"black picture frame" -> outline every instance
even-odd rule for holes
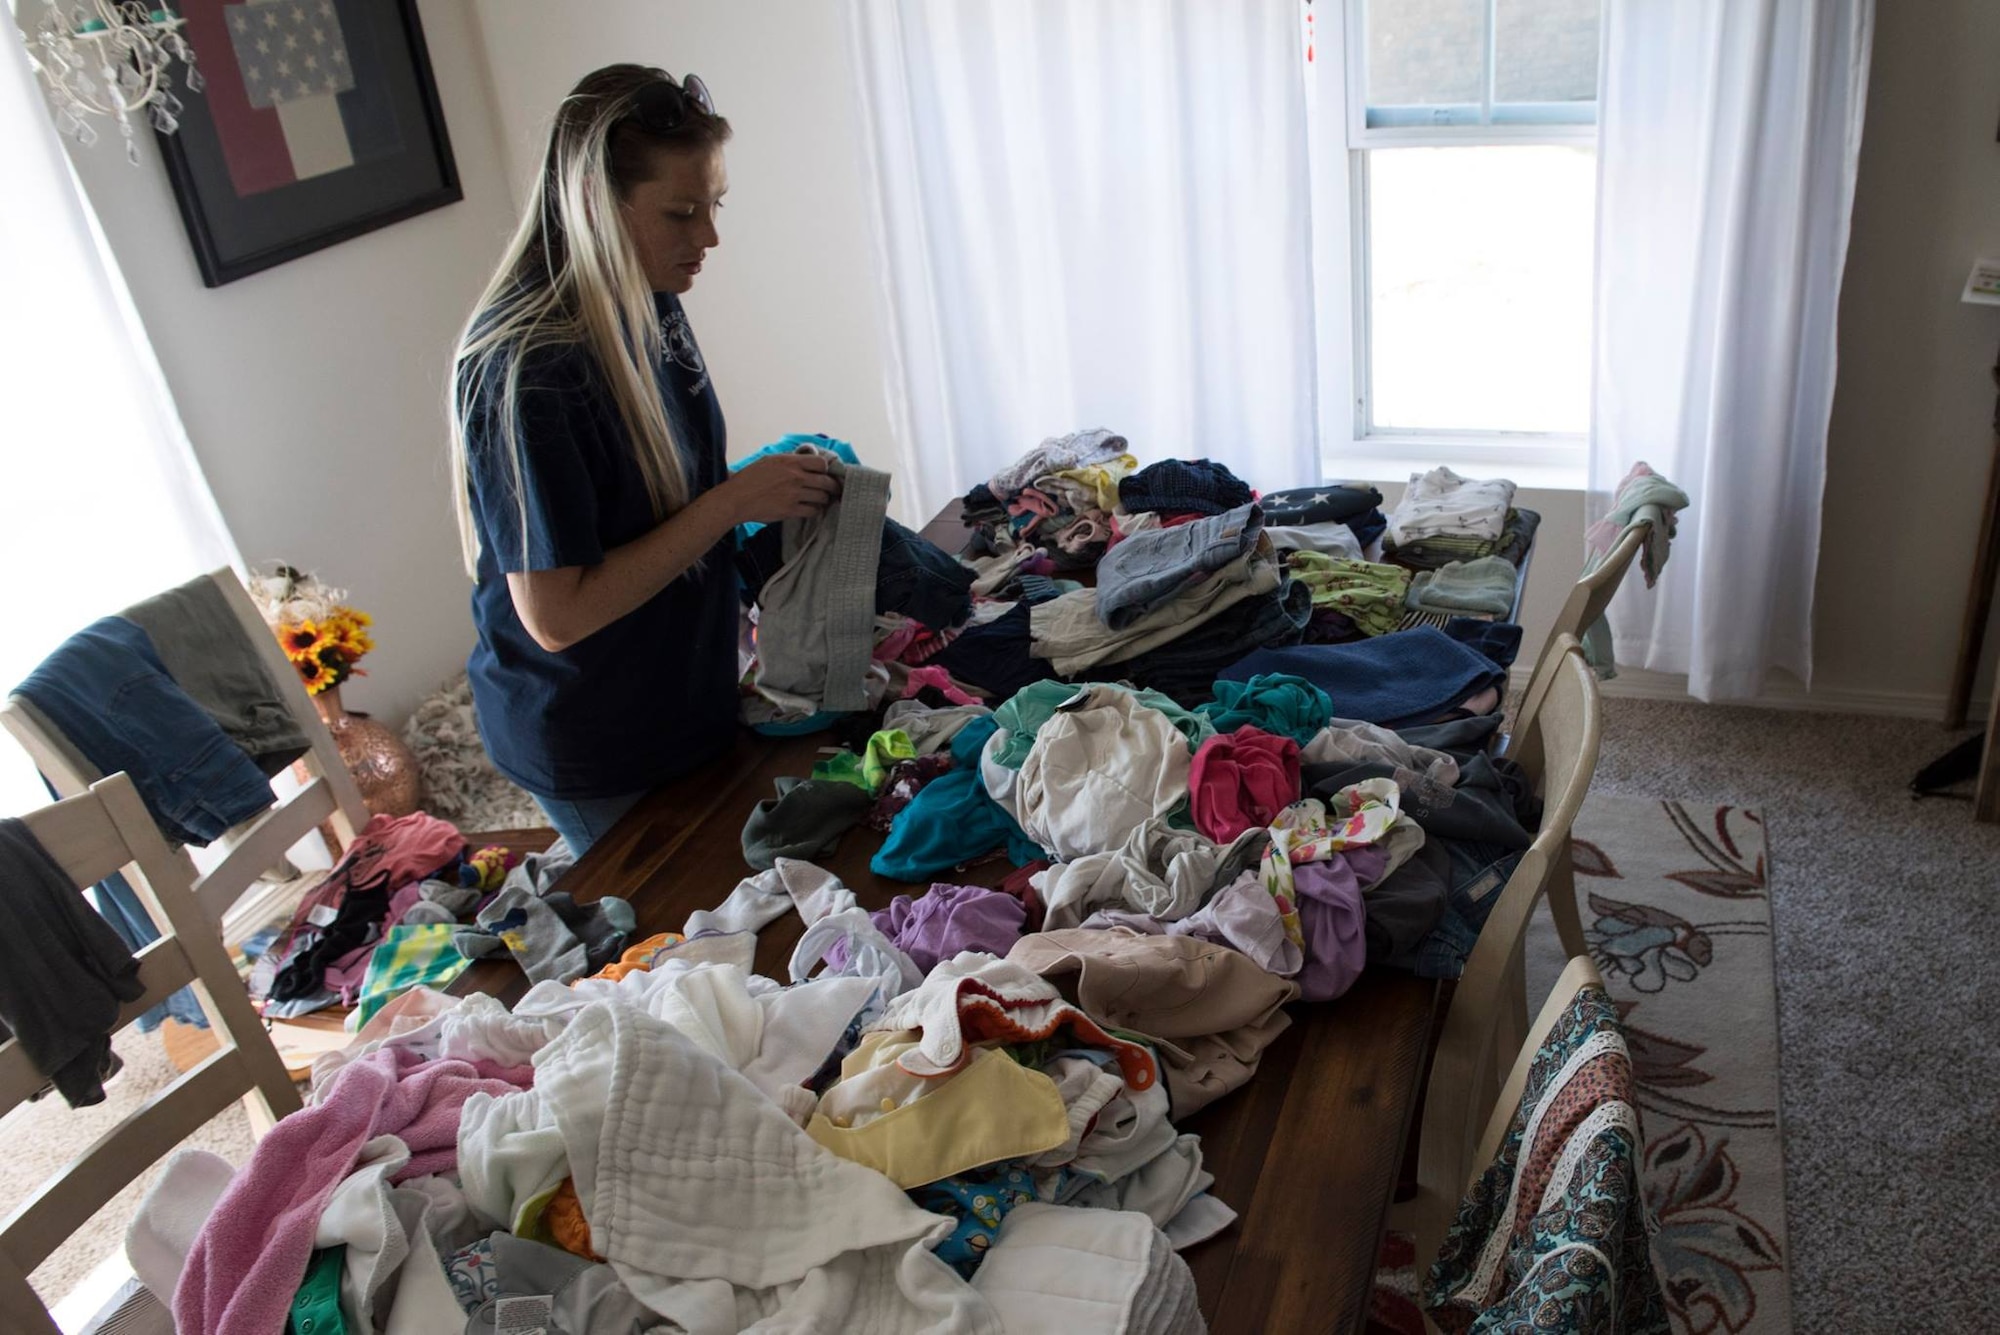
[[[176,65],[173,90],[185,105],[177,132],[155,135],[204,284],[213,289],[464,198],[415,0],[337,0],[343,20],[358,16],[393,89],[382,95],[393,103],[400,151],[245,195],[237,190],[210,103],[221,82],[233,78],[239,95],[243,86],[232,44],[215,39],[228,0],[178,0],[174,10],[190,20],[185,32],[208,87],[202,93],[188,92]]]

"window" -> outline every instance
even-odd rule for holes
[[[1345,140],[1350,198],[1353,440],[1362,454],[1509,465],[1522,462],[1562,463],[1579,458],[1589,410],[1599,0],[1347,0]]]

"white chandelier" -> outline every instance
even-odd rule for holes
[[[30,42],[30,55],[46,85],[58,130],[86,146],[98,140],[93,117],[116,117],[128,159],[135,167],[140,160],[132,117],[143,109],[155,130],[169,134],[176,132],[183,106],[172,90],[171,64],[176,58],[185,65],[184,85],[188,92],[200,92],[204,84],[182,30],[185,20],[164,8],[153,8],[136,0],[90,0],[69,7],[50,0]]]

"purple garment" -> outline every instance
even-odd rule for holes
[[[886,909],[873,911],[870,918],[886,937],[908,954],[920,970],[927,974],[940,962],[966,950],[985,951],[1004,958],[1025,930],[1025,907],[1017,897],[983,887],[939,884],[916,899],[898,895]]]
[[[1363,847],[1345,851],[1325,861],[1296,864],[1293,868],[1295,899],[1305,940],[1305,964],[1299,978],[1302,1000],[1319,1001],[1336,999],[1352,986],[1366,963],[1365,912],[1361,888],[1382,878],[1387,858],[1377,849]]]

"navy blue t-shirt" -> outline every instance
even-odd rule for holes
[[[659,524],[625,428],[595,358],[580,346],[536,349],[523,362],[516,408],[527,510],[526,548],[511,468],[496,424],[498,373],[465,424],[471,501],[481,543],[472,607],[479,638],[467,664],[483,740],[498,769],[533,794],[570,801],[642,791],[708,763],[731,745],[737,718],[738,581],[728,538],[641,607],[557,654],[542,649],[523,627],[509,591],[506,573],[600,564],[609,551],[641,537]],[[657,296],[667,352],[657,380],[686,457],[692,496],[726,479],[725,430],[720,407],[681,305],[671,293]]]

